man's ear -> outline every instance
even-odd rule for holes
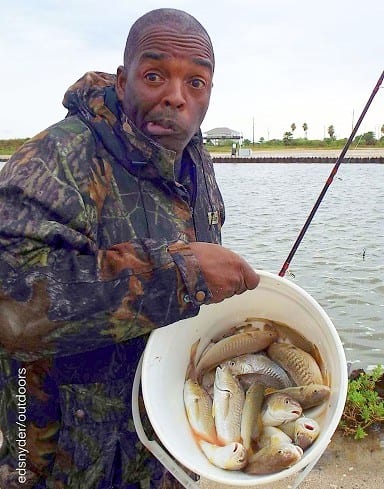
[[[124,68],[124,66],[119,66],[117,70],[116,84],[115,87],[116,93],[119,100],[119,101],[123,101],[127,79],[126,72]]]

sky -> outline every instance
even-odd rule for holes
[[[67,113],[61,103],[66,89],[87,71],[94,70],[115,73],[122,60],[126,37],[132,23],[141,15],[154,8],[171,7],[185,10],[197,18],[210,34],[215,51],[216,65],[210,106],[202,126],[203,132],[218,127],[226,127],[241,132],[244,138],[252,140],[281,138],[295,123],[294,137],[304,137],[303,124],[308,125],[308,139],[322,139],[328,136],[328,126],[333,125],[337,138],[349,137],[384,68],[384,0],[247,0],[193,1],[177,0],[165,2],[145,0],[38,0],[14,0],[1,3],[0,51],[1,68],[0,79],[0,139],[31,137],[64,117]],[[357,134],[372,131],[380,138],[384,121],[384,89],[380,87]]]

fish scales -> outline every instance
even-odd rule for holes
[[[323,384],[323,378],[319,367],[313,357],[304,351],[290,344],[282,343],[274,343],[269,346],[268,351],[269,357],[287,371],[290,376],[297,385]]]
[[[237,334],[223,339],[214,344],[210,344],[208,349],[203,352],[197,364],[196,369],[198,378],[204,371],[214,367],[229,359],[246,353],[257,352],[265,349],[277,339],[277,333],[272,331],[255,330]]]
[[[215,443],[217,439],[215,426],[212,414],[212,401],[208,393],[195,381],[189,378],[185,383],[183,392],[185,409],[189,423],[193,431],[198,437],[211,443]]]
[[[222,367],[218,366],[216,370],[216,374],[214,386],[214,391],[213,412],[218,442],[224,445],[233,442],[240,442],[241,436],[241,420],[243,408],[245,400],[245,394],[239,382],[231,373],[228,367]]]
[[[251,353],[238,356],[224,363],[226,365],[228,365],[234,375],[239,376],[257,374],[264,376],[259,378],[269,379],[269,386],[277,386],[277,388],[284,388],[291,387],[293,383],[283,368],[263,353]],[[264,382],[268,384],[268,379]]]

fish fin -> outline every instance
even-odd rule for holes
[[[190,355],[190,360],[186,373],[186,379],[192,378],[190,379],[194,380],[197,380],[196,361],[196,356],[198,347],[200,343],[200,338],[191,346]]]

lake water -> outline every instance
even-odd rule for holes
[[[353,368],[369,368],[379,363],[384,363],[384,165],[374,164],[346,164],[341,164],[296,253],[285,276],[304,289],[321,305],[332,320],[341,338],[347,357]],[[215,164],[216,176],[221,188],[226,207],[226,220],[223,230],[223,245],[241,254],[254,267],[278,274],[334,166],[327,164],[239,164]]]
[[[353,368],[368,368],[384,362],[384,164],[341,164],[337,173],[310,225],[297,251],[285,276],[310,293],[324,309],[332,320],[340,335],[347,357]],[[232,249],[245,257],[253,267],[265,270],[278,274],[322,189],[334,165],[324,164],[239,164],[215,164],[216,175],[226,204],[226,220],[223,230],[223,245]]]

